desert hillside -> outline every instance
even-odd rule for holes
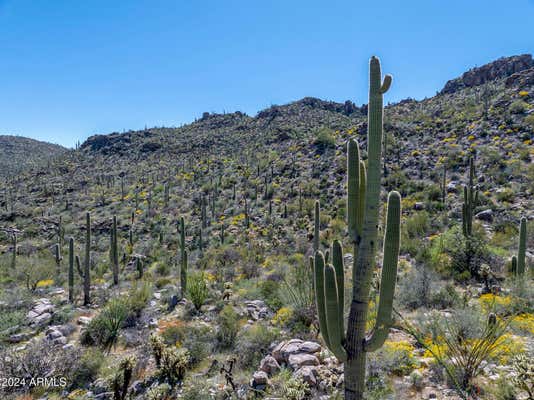
[[[430,99],[408,99],[383,107],[383,137],[369,140],[382,150],[376,165],[368,141],[369,115],[376,115],[377,105],[332,102],[308,97],[283,105],[274,105],[251,116],[238,111],[225,114],[205,113],[191,124],[91,136],[74,151],[20,137],[0,136],[2,187],[0,191],[0,382],[10,377],[64,376],[67,384],[48,387],[1,385],[0,392],[5,399],[341,399],[345,390],[343,348],[352,351],[342,330],[350,325],[353,287],[363,287],[367,332],[385,330],[388,339],[366,356],[365,399],[532,399],[534,394],[534,258],[532,226],[534,215],[534,61],[530,54],[502,58],[453,78]],[[366,167],[368,180],[361,196],[376,189],[377,222],[366,227],[377,234],[368,257],[369,281],[365,286],[353,270],[364,265],[353,245],[367,240],[347,229],[348,164],[358,169],[358,183]],[[346,157],[359,144],[361,163]],[[337,306],[321,311],[322,295]],[[358,232],[369,218],[364,204]],[[393,190],[401,194],[400,211],[395,205]],[[342,333],[337,347],[332,324]],[[326,261],[322,275],[314,275]]]

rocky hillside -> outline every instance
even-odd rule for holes
[[[7,176],[14,174],[26,168],[46,165],[47,162],[66,152],[66,149],[59,145],[43,142],[23,137],[17,136],[0,135],[0,176]]]

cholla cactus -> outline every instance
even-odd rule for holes
[[[327,346],[340,361],[344,362],[345,388],[345,400],[363,400],[365,386],[365,375],[366,353],[380,348],[387,338],[392,321],[392,307],[396,278],[400,238],[400,225],[401,201],[399,192],[391,192],[388,198],[387,217],[385,233],[379,306],[375,326],[370,334],[366,336],[366,324],[369,306],[371,282],[374,270],[377,242],[380,199],[380,175],[381,171],[383,94],[387,91],[391,83],[391,77],[387,75],[382,83],[379,59],[372,57],[370,61],[370,86],[368,114],[368,172],[361,160],[357,142],[350,139],[347,148],[348,190],[347,205],[348,233],[353,245],[354,257],[352,272],[353,289],[346,333],[344,319],[344,269],[342,247],[340,241],[333,241],[331,265],[321,252],[316,250],[314,266],[316,300],[321,333]],[[320,216],[316,204],[316,227]]]
[[[528,394],[528,400],[534,399],[534,362],[532,361],[532,357],[524,354],[518,354],[514,359],[512,365],[515,373],[512,377],[512,381],[515,386],[520,390]]]

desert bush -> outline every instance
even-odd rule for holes
[[[414,348],[409,342],[405,341],[394,342],[390,341],[386,341],[383,347],[371,356],[369,361],[372,369],[385,375],[392,373],[399,376],[403,376],[409,374],[417,365],[416,359],[413,354]]]
[[[226,305],[221,311],[218,317],[218,326],[217,337],[220,347],[225,348],[230,348],[234,346],[235,342],[239,329],[240,325],[239,320],[239,316],[231,305]]]
[[[284,304],[280,298],[279,294],[280,282],[276,280],[269,276],[268,278],[259,282],[259,286],[261,297],[270,308],[275,311],[281,308]]]
[[[326,127],[322,127],[315,132],[314,137],[315,135],[314,143],[319,149],[324,150],[327,148],[334,147],[335,145],[335,138],[331,129]]]
[[[502,359],[503,355],[517,350],[506,333],[510,321],[499,319],[493,314],[481,314],[476,308],[470,307],[469,308],[459,309],[448,315],[444,315],[436,312],[427,314],[418,324],[420,328],[416,328],[405,320],[403,321],[406,329],[426,351],[425,356],[432,357],[445,372],[449,382],[463,398],[474,390],[473,381],[482,371],[483,362]]]
[[[269,328],[262,324],[255,324],[244,329],[240,332],[237,338],[236,345],[240,351],[240,356],[238,359],[238,364],[243,368],[253,368],[257,366],[261,360],[268,352],[270,345],[277,337],[277,331]]]
[[[190,275],[188,282],[187,289],[188,295],[194,306],[197,311],[199,311],[206,300],[208,298],[209,292],[204,272],[199,272]]]
[[[36,290],[40,282],[51,280],[56,274],[56,267],[55,263],[48,254],[42,253],[38,253],[27,257],[18,257],[17,266],[17,271],[18,279],[24,283],[28,291],[33,292]]]
[[[33,378],[51,377],[64,378],[66,384],[72,381],[73,372],[77,370],[81,352],[77,349],[70,349],[58,351],[58,349],[41,340],[29,343],[26,349],[19,351],[12,349],[3,349],[0,353],[0,380],[7,382],[9,378],[15,378],[25,379],[29,381]],[[3,390],[14,392],[18,390],[26,390],[26,387],[2,387]]]
[[[93,318],[82,333],[80,339],[83,345],[99,345],[109,351],[117,342],[121,329],[126,321],[130,312],[127,301],[123,299],[112,299],[98,315]]]
[[[308,327],[312,324],[315,319],[315,298],[313,286],[313,275],[312,267],[304,260],[304,256],[300,254],[295,256],[290,260],[291,264],[287,270],[286,275],[280,285],[279,296],[284,304],[289,306],[294,310],[293,315],[296,322]]]
[[[79,363],[73,371],[70,389],[71,390],[78,388],[83,388],[95,380],[103,363],[105,358],[103,353],[99,349],[93,348],[87,348],[81,355],[79,359]]]
[[[435,274],[422,264],[418,264],[400,279],[397,298],[402,305],[412,310],[421,307],[425,307],[429,305],[431,300],[431,295],[434,284],[437,280]]]

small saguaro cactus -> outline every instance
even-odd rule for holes
[[[179,231],[180,229],[180,250],[181,254],[180,261],[180,281],[182,293],[183,297],[187,291],[187,279],[188,259],[188,255],[186,247],[185,232],[185,224],[184,219],[182,216],[180,219]]]
[[[118,246],[117,223],[117,218],[114,214],[112,222],[112,226],[110,236],[110,242],[111,246],[110,251],[110,261],[112,266],[113,280],[113,285],[118,285],[119,281],[119,257]]]
[[[326,345],[340,361],[344,362],[345,400],[363,400],[365,386],[366,353],[379,349],[387,338],[392,321],[392,307],[396,278],[400,239],[400,229],[401,199],[397,191],[389,192],[384,243],[379,305],[375,325],[370,334],[366,336],[366,324],[369,306],[371,283],[374,271],[378,231],[380,200],[380,175],[381,171],[383,94],[387,91],[391,83],[391,77],[387,74],[382,82],[379,59],[372,57],[370,61],[370,85],[368,115],[368,168],[367,173],[360,158],[358,144],[354,139],[349,140],[347,147],[348,190],[347,203],[348,234],[353,245],[352,294],[346,332],[344,320],[344,270],[342,248],[340,241],[334,241],[332,248],[331,263],[327,263],[321,251],[315,252],[314,273],[315,288],[320,330]]]
[[[474,183],[475,173],[475,167],[473,157],[469,157],[469,180],[468,185],[464,185],[463,191],[464,195],[464,202],[462,206],[462,223],[463,233],[466,238],[472,236],[472,230],[474,211],[478,202],[478,196],[479,192]]]
[[[84,296],[84,300],[83,304],[86,305],[90,304],[90,272],[91,254],[90,256],[91,248],[91,216],[88,211],[86,214],[86,226],[85,255],[83,271],[80,265],[80,260],[78,256],[76,256],[76,265],[79,273],[83,280]]]
[[[71,237],[69,240],[69,258],[68,281],[68,292],[69,302],[73,304],[74,298],[74,264],[75,260],[74,249],[74,239]]]
[[[320,238],[320,206],[319,201],[315,201],[314,216],[314,223],[313,244],[313,248],[314,252],[319,250]]]
[[[442,204],[445,205],[446,201],[447,191],[446,183],[447,171],[446,165],[443,165],[442,180],[440,185],[441,195]]]
[[[56,266],[56,272],[58,276],[61,272],[61,260],[62,262],[61,248],[59,243],[56,243],[54,246],[54,255]]]
[[[516,262],[516,271],[517,275],[521,276],[524,274],[526,265],[526,250],[527,228],[527,221],[525,217],[522,217],[520,223],[520,227],[519,231],[520,235],[519,240],[519,245],[517,257]]]
[[[14,232],[13,231],[12,238],[13,243],[12,260],[11,265],[12,269],[15,269],[16,267],[17,256],[18,250],[17,234]]]

